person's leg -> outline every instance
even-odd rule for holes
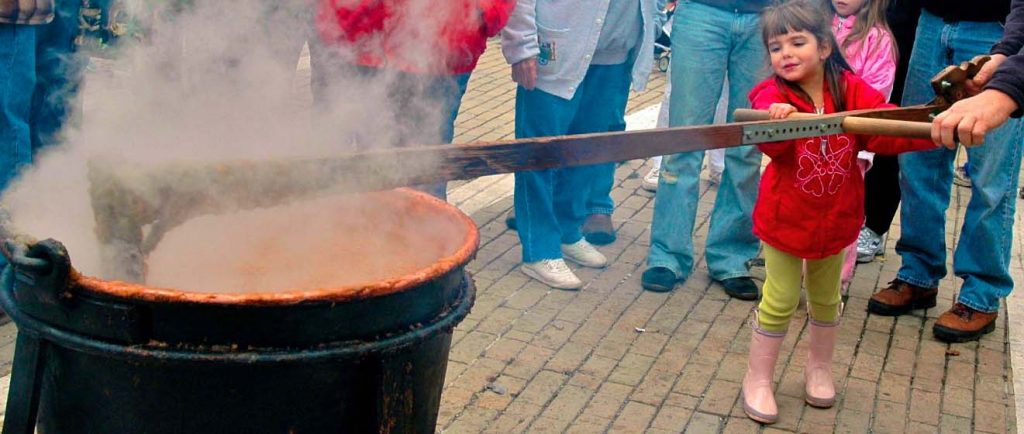
[[[858,244],[859,240],[852,243],[844,250],[844,259],[842,264],[841,283],[842,291],[844,294],[849,285],[849,284],[853,277],[856,265]],[[867,160],[857,158],[857,166],[863,176],[868,169],[870,162]]]
[[[0,193],[4,190],[24,166],[30,164],[33,156],[30,133],[30,123],[32,96],[26,89],[33,89],[35,82],[35,64],[36,26],[0,24],[0,148]]]
[[[902,193],[901,236],[896,245],[896,251],[903,260],[896,279],[923,288],[935,288],[946,273],[945,211],[949,203],[952,178],[952,167],[955,151],[944,149],[901,154],[898,161],[901,169],[900,185]],[[935,95],[929,84],[930,77],[953,60],[948,58],[947,49],[942,43],[942,34],[950,29],[941,19],[927,12],[923,12],[919,23],[915,46],[912,53],[903,99],[903,106],[928,102]]]
[[[37,79],[33,97],[31,128],[33,152],[61,141],[60,134],[69,122],[73,122],[80,116],[81,102],[77,100],[78,92],[88,59],[84,56],[77,54],[74,39],[78,32],[80,2],[72,1],[58,2],[53,21],[37,28],[36,75]]]
[[[785,333],[788,329],[791,318],[799,304],[802,279],[803,259],[776,249],[768,244],[764,244],[764,252],[766,276],[761,299],[758,305],[758,325],[761,329],[774,333]]]
[[[710,184],[718,184],[721,180],[721,175],[724,170],[725,162],[725,150],[720,148],[706,151],[708,175]],[[716,110],[714,120],[715,124],[725,123],[729,117],[730,102],[729,81],[727,77],[723,84],[722,94],[716,105]]]
[[[899,186],[899,160],[897,156],[875,154],[872,167],[865,175],[865,226],[879,236],[888,232],[900,203],[901,193]]]
[[[963,279],[958,301],[979,312],[998,313],[1001,298],[1013,291],[1014,283],[1009,271],[1016,201],[1015,196],[1019,173],[1023,136],[1021,119],[1011,119],[1001,127],[987,134],[983,146],[967,148],[972,192],[954,255],[953,274]],[[976,55],[986,53],[989,47],[1001,38],[1003,29],[999,23],[963,23],[959,25],[953,41],[953,65],[967,60]]]
[[[439,76],[433,79],[426,92],[426,96],[429,106],[435,106],[441,113],[440,126],[440,137],[435,144],[446,144],[451,143],[454,137],[454,127],[461,103],[462,98],[465,92],[470,77],[470,73],[449,76]],[[447,182],[439,182],[415,187],[443,200],[447,200]]]
[[[961,229],[959,241],[954,252],[953,273],[964,280],[960,288],[959,301],[973,309],[984,312],[997,312],[1002,298],[1007,297],[1014,287],[1014,281],[1009,271],[1012,243],[1016,200],[1015,196],[1020,166],[1022,142],[1022,122],[1018,119],[1012,119],[1002,127],[987,134],[985,145],[968,149],[971,166],[972,192]]]
[[[745,412],[753,419],[763,423],[774,423],[778,413],[772,386],[773,375],[781,344],[787,332],[792,315],[799,303],[803,260],[776,249],[766,244],[764,249],[766,276],[762,297],[755,314],[749,354],[747,371],[742,382],[742,399]]]
[[[515,176],[514,202],[518,232],[522,246],[522,260],[527,263],[550,259],[558,259],[562,257],[560,247],[563,237],[560,221],[555,209],[555,191],[557,182],[564,182],[564,175],[559,173],[562,169],[517,172]],[[575,103],[537,89],[531,91],[518,87],[516,97],[515,133],[517,138],[523,138],[562,135],[566,133],[575,114]]]
[[[808,338],[808,359],[805,369],[805,401],[813,406],[823,408],[831,407],[835,401],[835,389],[831,373],[833,355],[839,318],[841,313],[840,274],[842,270],[845,253],[841,253],[818,260],[808,260],[806,264],[806,283],[809,312]]]
[[[617,65],[594,65],[590,67],[578,92],[582,92],[578,111],[569,130],[569,134],[616,131],[624,131],[626,127],[624,117],[631,81],[632,61]],[[611,217],[614,207],[614,203],[610,195],[614,182],[616,163],[605,163],[581,167],[578,173],[584,178],[582,194],[578,190],[575,194],[584,198],[587,217],[581,231],[590,243],[601,245],[608,244],[615,241],[615,232]]]
[[[840,288],[840,279],[845,256],[843,251],[825,258],[814,260],[808,260],[806,266],[806,282],[808,305],[809,310],[808,314],[811,319],[819,323],[830,324],[838,321],[841,301]]]
[[[725,149],[725,165],[714,208],[711,215],[706,251],[706,259],[712,278],[720,282],[741,277],[749,291],[743,291],[744,298],[756,299],[756,287],[749,279],[748,261],[758,255],[759,241],[753,234],[752,213],[758,190],[762,153],[754,146],[741,146]],[[733,110],[749,106],[747,96],[754,85],[763,79],[767,73],[765,65],[766,53],[762,41],[756,14],[744,14],[734,29],[744,29],[733,36],[734,43],[729,63],[730,102],[726,120],[731,121]],[[731,289],[726,285],[727,292]]]
[[[673,24],[672,48],[676,55],[672,56],[672,90],[669,110],[670,126],[702,125],[712,123],[714,115],[714,103],[719,97],[729,55],[733,14],[705,5],[693,2],[682,5],[676,11]],[[647,264],[648,270],[667,269],[678,279],[686,279],[691,272],[694,263],[692,238],[698,203],[698,187],[700,168],[704,152],[698,151],[665,156],[662,161],[651,230],[651,242]],[[644,288],[651,289],[647,281]]]
[[[656,127],[661,129],[669,126],[669,111],[671,91],[671,67],[666,73],[666,81],[664,93],[657,120]],[[647,191],[656,192],[658,187],[662,156],[656,156],[651,158],[651,168],[646,175],[642,178],[641,187]]]

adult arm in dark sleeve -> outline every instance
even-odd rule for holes
[[[1008,57],[998,68],[989,82],[985,87],[986,90],[992,89],[997,90],[1005,94],[1015,101],[1017,106],[1016,110],[1009,116],[1014,117],[1021,117],[1024,112],[1024,52]],[[1024,3],[1024,0],[1014,2],[1015,6],[1019,3]]]
[[[1007,56],[1012,56],[1020,52],[1024,45],[1024,0],[1013,0],[1010,13],[1006,19],[1004,33],[1002,39],[992,47],[991,54],[1003,54]]]

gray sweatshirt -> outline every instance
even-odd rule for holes
[[[643,31],[643,20],[641,14],[639,0],[611,0],[605,22],[599,37],[593,58],[592,64],[603,65],[613,65],[620,64],[626,61],[631,51],[639,44]]]

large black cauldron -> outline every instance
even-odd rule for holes
[[[74,271],[64,246],[52,239],[37,243],[7,243],[11,264],[3,271],[0,305],[17,324],[19,332],[3,434],[39,432],[45,434],[88,433],[245,433],[434,432],[453,327],[469,313],[476,290],[463,268],[479,246],[476,226],[455,208],[421,194],[406,191],[376,194],[374,199],[397,210],[443,214],[465,234],[457,250],[428,269],[376,285],[293,293],[222,296],[171,291],[86,277]]]

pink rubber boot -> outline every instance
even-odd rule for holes
[[[809,354],[805,370],[805,401],[811,406],[821,408],[829,408],[834,405],[836,395],[831,371],[838,321],[831,323],[822,323],[812,320],[808,323],[809,345]]]
[[[742,396],[744,412],[752,419],[763,424],[771,424],[776,422],[778,415],[777,405],[774,396],[772,385],[775,366],[779,355],[780,348],[786,333],[773,333],[762,330],[757,326],[756,312],[749,352],[748,369],[742,383]]]

